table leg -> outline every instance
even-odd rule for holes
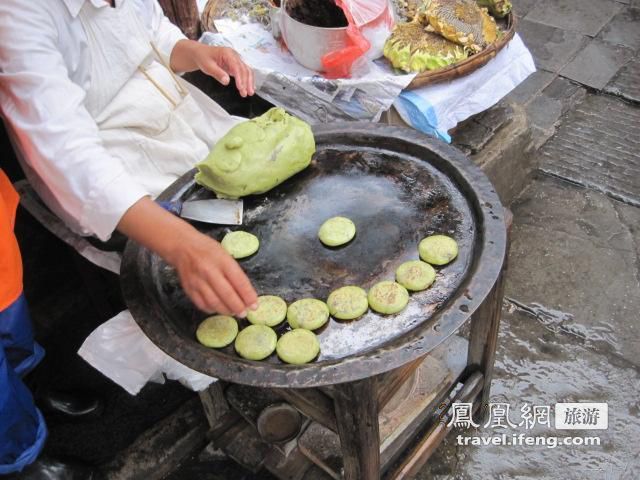
[[[204,411],[210,426],[213,430],[217,427],[220,421],[230,410],[229,406],[224,396],[224,389],[221,381],[216,381],[199,394]]]
[[[471,330],[468,350],[467,371],[471,373],[479,370],[484,374],[484,386],[482,391],[479,415],[483,416],[487,413],[490,396],[490,390],[494,365],[504,292],[505,282],[508,264],[508,257],[510,245],[510,234],[513,215],[509,210],[505,210],[505,221],[507,229],[507,241],[505,258],[502,271],[494,287],[484,302],[473,315],[471,321]]]
[[[336,385],[334,402],[338,431],[340,439],[344,465],[344,480],[380,480],[380,443],[379,436],[378,403],[373,378],[352,382],[352,383]]]

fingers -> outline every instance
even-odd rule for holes
[[[215,78],[219,82],[223,85],[228,85],[230,81],[229,74],[225,70],[221,68],[215,60],[209,59],[202,67],[203,72]]]
[[[232,63],[230,64],[229,68],[230,74],[234,77],[236,82],[236,86],[239,92],[242,97],[246,97],[248,93],[248,89],[247,84],[248,81],[246,69],[242,63],[237,59]]]
[[[243,301],[229,281],[225,276],[219,276],[215,279],[216,283],[214,287],[217,294],[228,309],[236,316],[243,319],[246,315],[247,307]]]
[[[257,295],[247,276],[234,259],[223,249],[219,243],[205,235],[199,233],[189,241],[183,243],[181,253],[177,258],[176,267],[184,290],[197,308],[208,313],[214,312],[243,318],[249,308],[253,309],[257,308]]]
[[[248,84],[249,91],[249,95],[254,95],[255,93],[255,79],[253,71],[250,67],[247,66],[247,67],[249,74],[249,86]]]
[[[253,72],[242,60],[238,53],[232,49],[225,47],[209,47],[200,58],[199,65],[203,72],[213,77],[224,85],[228,85],[230,81],[230,76],[234,77],[238,91],[242,97],[255,94],[254,76]]]
[[[206,285],[201,285],[199,290],[195,290],[190,295],[190,297],[196,306],[201,310],[208,313],[217,313],[225,315],[232,315],[232,313],[220,300],[218,296]]]
[[[253,95],[255,92],[254,79],[253,71],[244,63],[239,55],[234,50],[229,50],[225,52],[225,62],[228,67],[228,72],[236,79],[236,85],[241,96],[245,97],[248,95]]]
[[[245,306],[253,311],[257,306],[257,294],[249,279],[236,261],[232,261],[225,267],[225,276],[231,285],[241,298]]]

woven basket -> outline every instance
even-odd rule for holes
[[[453,80],[469,74],[485,65],[492,59],[509,43],[516,33],[517,19],[512,10],[506,18],[506,30],[501,38],[480,52],[471,56],[466,59],[441,69],[433,71],[426,71],[417,75],[407,88],[412,89]]]
[[[202,12],[201,17],[201,27],[204,32],[217,32],[215,25],[215,20],[217,17],[220,2],[217,0],[208,0]]]

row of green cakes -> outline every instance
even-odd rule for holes
[[[205,319],[197,329],[196,336],[199,342],[210,348],[223,348],[233,343],[237,354],[246,359],[257,361],[266,359],[275,352],[280,360],[286,363],[301,365],[313,361],[320,354],[320,343],[314,332],[326,325],[330,317],[340,321],[357,320],[370,309],[382,315],[394,315],[405,309],[410,299],[410,293],[425,290],[433,284],[436,278],[436,272],[432,265],[445,266],[458,256],[457,242],[448,236],[432,235],[422,240],[418,246],[420,260],[414,260],[403,263],[396,270],[395,281],[382,281],[373,286],[368,292],[357,286],[345,286],[332,291],[326,301],[313,298],[297,300],[288,306],[282,298],[272,295],[259,296],[257,309],[248,313],[247,320],[251,325],[240,331],[236,319],[230,316],[218,315]],[[355,224],[344,217],[335,217],[323,224],[318,234],[325,246],[334,246],[347,243],[355,237]],[[258,249],[258,239],[235,235],[222,244],[231,252],[239,253],[237,259]],[[279,337],[275,329],[286,320],[290,329]],[[249,240],[247,249],[234,244],[235,239],[244,247],[244,241]]]

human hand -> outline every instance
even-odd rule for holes
[[[218,313],[243,317],[247,310],[257,308],[257,295],[248,278],[239,265],[222,247],[218,242],[200,232],[183,220],[167,212],[148,197],[143,197],[128,209],[118,224],[118,230],[160,256],[177,270],[181,284],[187,295],[199,309],[208,313]]]
[[[178,249],[166,259],[177,269],[181,284],[186,293],[200,310],[210,313],[217,313],[245,318],[247,309],[255,309],[257,305],[257,295],[248,278],[239,265],[223,248],[216,240],[198,232],[193,232],[185,238]]]
[[[235,78],[237,89],[242,97],[250,96],[255,93],[254,80],[254,76],[252,71],[242,60],[240,56],[235,50],[225,47],[217,47],[200,44],[201,48],[196,51],[194,59],[199,69],[205,73],[213,77],[224,85],[228,85],[230,81],[230,76]]]

